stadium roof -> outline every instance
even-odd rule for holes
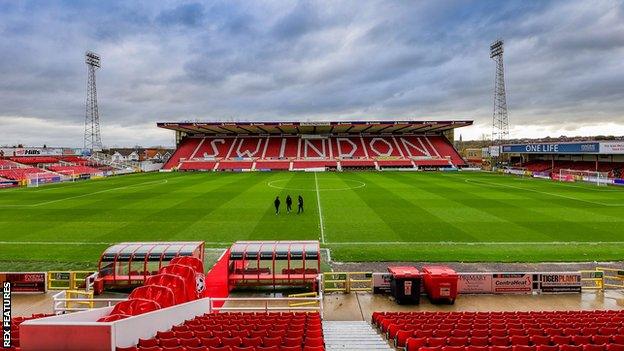
[[[165,122],[157,123],[158,127],[191,134],[229,134],[233,135],[242,134],[329,134],[352,133],[386,133],[401,134],[414,133],[441,132],[456,128],[472,125],[474,121],[460,120],[453,121],[352,121],[330,122]]]

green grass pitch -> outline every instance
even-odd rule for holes
[[[71,269],[94,268],[100,253],[112,242],[134,241],[205,240],[208,247],[225,247],[235,240],[269,240],[318,239],[330,250],[333,260],[352,261],[584,261],[621,260],[624,252],[624,189],[575,183],[563,183],[482,173],[371,172],[315,173],[276,172],[226,173],[165,173],[134,175],[24,189],[0,190],[0,271]],[[305,213],[301,215],[282,213],[276,216],[272,204],[274,197],[279,194],[283,203],[287,194],[305,197]]]

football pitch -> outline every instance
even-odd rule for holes
[[[331,259],[338,261],[488,261],[514,262],[622,260],[624,255],[624,189],[576,183],[563,183],[485,173],[370,172],[316,173],[279,172],[207,173],[161,173],[133,175],[31,188],[1,190],[0,195],[0,271],[82,269],[95,267],[100,254],[109,244],[125,241],[171,241],[204,240],[208,247],[227,247],[235,240],[320,240],[323,247],[331,249]],[[289,193],[295,200],[295,213],[286,214],[285,199]],[[296,198],[299,194],[304,197],[305,213],[296,215]],[[281,213],[276,216],[273,204],[274,196],[280,196],[282,203]]]

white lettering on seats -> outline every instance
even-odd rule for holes
[[[315,139],[311,140],[307,139],[304,139],[304,156],[305,158],[312,157],[326,157],[325,154],[325,140],[320,138],[321,143],[320,148],[316,146],[311,142],[314,140],[319,140],[319,139]],[[315,155],[308,155],[308,150],[310,149],[317,154]]]
[[[425,149],[419,147],[402,137],[400,139],[405,149],[410,157],[417,156],[431,156],[429,152]],[[421,155],[413,155],[411,151],[414,150],[420,151]]]
[[[223,139],[213,139],[210,143],[212,150],[212,154],[208,154],[207,152],[204,152],[203,156],[204,158],[217,157],[219,152],[218,149],[218,145],[217,147],[216,143],[223,144],[225,144],[225,140]]]
[[[249,139],[242,138],[237,148],[236,153],[238,157],[242,157],[244,156],[248,157],[252,157],[256,155],[259,151],[263,138],[258,138],[254,140],[258,140],[257,141],[255,150],[252,153],[250,149],[246,149],[242,151],[241,150],[241,146],[242,148],[244,142]]]
[[[357,146],[354,142],[347,138],[335,138],[338,152],[338,157],[342,158],[347,157],[353,157],[353,156],[357,150]],[[343,152],[342,145],[341,147],[342,142],[346,142],[350,144],[351,146],[351,151],[347,153]]]
[[[370,140],[369,144],[370,150],[376,154],[377,156],[386,157],[391,155],[394,150],[391,144],[391,143],[384,139],[383,138],[375,137]],[[383,152],[379,150],[375,147],[376,142],[381,142],[387,145],[387,152]]]

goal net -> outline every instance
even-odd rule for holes
[[[599,186],[606,186],[609,182],[608,176],[608,172],[588,171],[575,170],[567,169],[561,169],[559,173],[559,181],[570,182],[586,182],[595,184]]]

